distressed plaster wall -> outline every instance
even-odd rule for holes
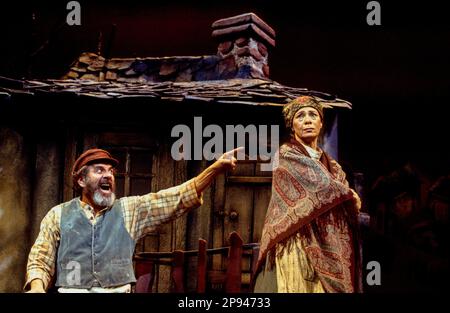
[[[26,262],[29,246],[29,215],[31,203],[30,198],[30,186],[29,155],[26,150],[23,136],[13,130],[5,128],[0,128],[0,292],[21,292],[24,281]]]

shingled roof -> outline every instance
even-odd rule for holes
[[[0,77],[0,94],[7,98],[18,94],[32,96],[43,93],[47,95],[67,95],[107,99],[138,98],[151,98],[169,101],[197,101],[224,104],[240,104],[270,106],[282,106],[298,96],[307,95],[316,97],[324,107],[336,107],[351,108],[351,104],[330,94],[301,88],[288,87],[269,79],[268,49],[275,46],[275,31],[252,12],[213,22],[213,37],[219,41],[217,55],[131,58],[113,58],[107,59],[96,53],[83,53],[72,64],[69,71],[60,79],[30,80],[13,80]]]
[[[282,106],[298,96],[309,95],[316,97],[325,107],[336,107],[351,108],[351,104],[347,101],[338,98],[332,95],[303,88],[288,87],[271,80],[253,79],[238,79],[207,81],[183,82],[163,82],[157,83],[141,82],[119,82],[65,79],[67,80],[31,80],[15,81],[3,78],[0,81],[0,90],[5,98],[19,94],[31,96],[40,94],[53,95],[62,95],[83,96],[106,99],[113,98],[152,98],[170,101],[187,101],[192,100],[206,102],[212,102],[220,104],[232,104],[263,105]],[[1,87],[9,84],[10,87]]]

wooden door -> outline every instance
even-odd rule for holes
[[[213,210],[213,237],[214,247],[226,246],[230,244],[227,241],[229,234],[234,231],[238,232],[244,243],[256,243],[260,240],[265,217],[271,194],[272,173],[267,171],[261,171],[260,167],[261,163],[256,161],[240,161],[236,170],[232,173],[220,176],[216,181],[215,188]],[[221,277],[227,265],[222,256],[218,255],[213,257],[213,270],[209,275]],[[250,257],[244,256],[242,262],[243,275],[242,279],[244,285],[250,283],[251,262]],[[222,288],[219,278],[217,284],[217,289]],[[243,286],[244,291],[247,286]]]

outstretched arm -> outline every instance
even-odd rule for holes
[[[196,177],[195,178],[195,182],[197,193],[200,195],[212,182],[217,175],[228,170],[233,170],[236,168],[237,160],[233,155],[244,148],[240,147],[229,151],[225,153],[215,162]]]
[[[175,219],[202,204],[202,193],[212,182],[217,175],[227,170],[236,168],[237,159],[232,155],[244,148],[237,148],[224,154],[210,166],[197,176],[182,184],[177,186],[162,190],[156,193],[151,193],[141,196],[124,197],[119,200],[122,201],[125,224],[132,238],[136,240],[140,238],[146,234],[154,231],[156,227],[171,220]]]

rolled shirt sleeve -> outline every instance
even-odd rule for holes
[[[43,282],[45,291],[49,286],[49,284],[55,272],[55,263],[57,250],[59,245],[60,235],[60,225],[61,207],[57,206],[50,210],[42,220],[38,237],[33,245],[29,254],[27,265],[26,281],[24,287],[25,291],[29,290],[31,281],[35,279],[41,279]]]
[[[125,225],[133,239],[137,240],[150,232],[153,232],[160,225],[175,219],[186,213],[190,210],[199,207],[203,202],[202,195],[197,193],[194,178],[182,184],[177,186],[162,190],[156,193],[151,193],[141,196],[126,197],[121,199],[124,212]]]

